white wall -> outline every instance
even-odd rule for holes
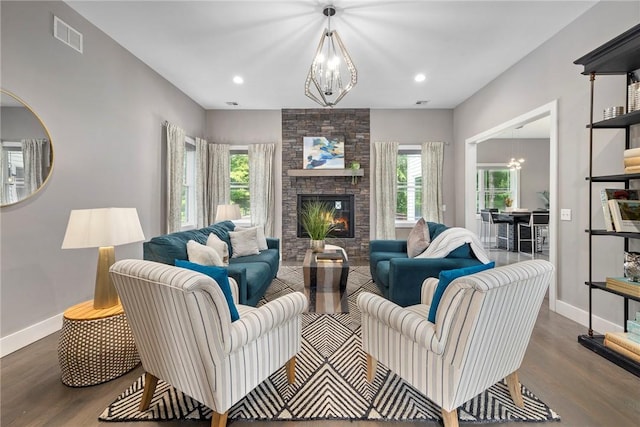
[[[520,172],[520,199],[518,208],[539,209],[544,208],[544,202],[537,193],[549,189],[549,147],[550,143],[549,139],[521,139],[517,140],[505,139],[490,139],[477,145],[477,163],[490,163],[495,164],[508,162],[511,157],[521,157],[525,159]]]
[[[588,277],[588,237],[584,231],[588,225],[588,185],[584,179],[588,174],[588,133],[585,126],[589,119],[589,78],[580,74],[583,67],[574,65],[573,61],[637,24],[640,13],[640,2],[618,2],[608,1],[599,3],[548,41],[455,109],[454,120],[455,154],[459,164],[463,164],[465,152],[464,140],[556,99],[559,99],[559,171],[558,208],[572,209],[572,221],[560,221],[558,229],[558,310],[584,323],[588,306],[588,291],[584,284]],[[620,131],[601,131],[596,134],[597,142],[594,154],[596,165],[594,174],[622,173],[621,153],[624,146],[624,140]],[[607,275],[622,274],[622,239],[600,238],[596,241],[595,279],[603,279]],[[624,76],[596,78],[596,117],[606,106],[623,105],[626,90]],[[622,326],[622,300],[616,296],[595,292],[594,314]],[[464,172],[461,168],[456,173],[456,217],[459,224],[464,222]],[[594,224],[602,223],[602,215],[596,198],[593,211]]]
[[[1,27],[2,87],[23,98],[40,116],[50,131],[56,156],[53,174],[46,188],[28,200],[0,210],[1,224],[1,330],[3,355],[20,342],[20,331],[44,321],[39,328],[50,333],[61,326],[59,314],[69,307],[93,297],[97,253],[95,249],[60,250],[70,209],[117,206],[137,208],[146,239],[163,233],[163,174],[161,169],[163,140],[163,121],[167,120],[183,127],[189,135],[204,136],[205,111],[199,106],[62,2],[2,2]],[[51,33],[54,14],[84,34],[84,54],[80,54],[55,39]],[[116,258],[142,258],[142,243],[116,247]]]

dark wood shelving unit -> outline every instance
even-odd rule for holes
[[[640,301],[640,297],[617,291],[606,287],[606,282],[593,280],[593,260],[594,254],[593,239],[602,236],[612,236],[624,239],[624,249],[628,251],[629,239],[640,239],[640,233],[613,232],[593,228],[592,217],[594,183],[624,183],[627,189],[632,180],[640,180],[640,174],[621,174],[598,176],[593,176],[594,148],[594,131],[601,129],[625,129],[625,148],[630,148],[630,127],[640,124],[640,110],[632,111],[615,118],[594,122],[594,88],[597,75],[626,75],[627,86],[632,82],[631,73],[640,69],[640,24],[636,26],[573,62],[584,66],[583,74],[590,76],[590,123],[586,126],[589,130],[589,175],[586,179],[589,186],[589,222],[587,231],[589,240],[588,279],[585,283],[589,291],[589,302],[588,306],[589,318],[588,334],[578,336],[578,342],[582,345],[621,367],[640,377],[640,363],[610,349],[604,345],[604,336],[593,334],[593,297],[598,295],[598,291],[610,293],[622,297],[625,323],[624,328],[626,332],[626,321],[629,317],[629,301]]]

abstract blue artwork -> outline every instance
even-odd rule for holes
[[[303,137],[303,169],[344,169],[345,165],[344,160],[344,141],[337,138],[315,137]]]

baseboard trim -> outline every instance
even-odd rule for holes
[[[63,312],[50,318],[44,320],[0,339],[0,357],[3,357],[20,349],[61,329],[63,317]]]
[[[588,328],[589,322],[589,315],[588,311],[582,309],[571,305],[561,300],[556,300],[556,312],[561,315],[570,319]],[[619,332],[623,331],[623,326],[614,323],[600,317],[594,315],[592,318],[592,325],[593,329],[596,333],[603,334],[606,332]]]

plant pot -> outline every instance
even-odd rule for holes
[[[313,250],[311,251],[317,253],[324,252],[325,242],[325,240],[312,240],[314,239],[310,240],[310,248]]]

